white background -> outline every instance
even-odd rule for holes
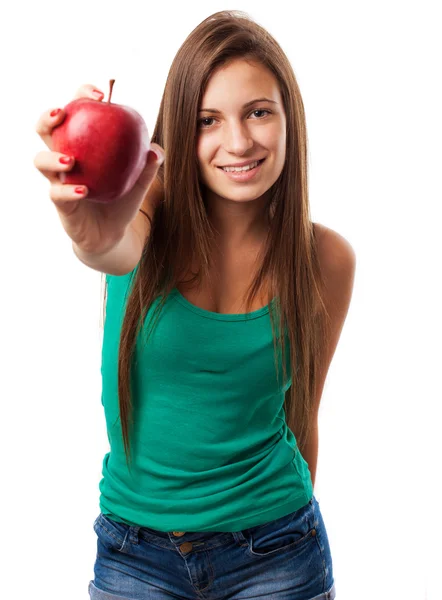
[[[358,260],[352,303],[325,386],[321,404],[319,457],[315,490],[326,524],[333,557],[337,600],[441,600],[440,576],[440,443],[436,441],[440,429],[441,295],[440,291],[441,113],[440,25],[436,2],[252,1],[231,5],[212,1],[187,3],[86,1],[66,2],[41,0],[35,3],[7,3],[0,13],[1,99],[1,308],[1,436],[2,596],[9,599],[88,600],[87,585],[92,576],[97,542],[92,526],[97,515],[102,461],[108,447],[101,397],[101,275],[78,262],[49,197],[49,184],[33,166],[34,155],[45,147],[34,130],[41,112],[68,104],[80,84],[92,83],[107,93],[109,78],[116,78],[112,101],[138,109],[152,133],[168,71],[177,50],[194,27],[218,9],[244,10],[275,37],[291,60],[305,104],[309,142],[310,196],[313,220],[335,229],[352,244]]]

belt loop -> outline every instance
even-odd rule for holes
[[[137,545],[139,542],[139,531],[141,527],[139,526],[130,526],[129,533],[129,538],[131,543]]]
[[[240,530],[242,531],[231,532],[235,542],[239,543],[243,547],[248,545],[247,540],[243,532],[246,530]]]

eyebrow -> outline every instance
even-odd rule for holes
[[[277,104],[277,102],[264,97],[252,100],[244,104],[242,108],[244,109],[256,103],[261,102],[268,102],[273,104]],[[198,111],[201,112],[210,112],[216,114],[221,114],[221,111],[211,108],[203,108]]]

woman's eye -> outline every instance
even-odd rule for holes
[[[204,119],[200,119],[199,122],[200,125],[203,126],[204,122],[213,120],[213,118],[202,118]]]
[[[206,122],[208,121],[212,121],[215,119],[212,117],[204,117],[206,118],[199,119],[198,123],[201,128],[207,128],[211,125]],[[270,114],[270,111],[269,111],[265,109],[256,109],[250,114],[259,113],[266,113]]]
[[[256,110],[252,112],[252,114],[258,112],[263,113],[261,112],[270,113],[270,111],[263,109],[256,109]]]

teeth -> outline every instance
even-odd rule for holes
[[[225,171],[230,172],[236,172],[247,171],[252,169],[256,167],[259,163],[259,161],[255,161],[249,165],[243,167],[237,168],[239,167],[225,167],[221,168]]]

